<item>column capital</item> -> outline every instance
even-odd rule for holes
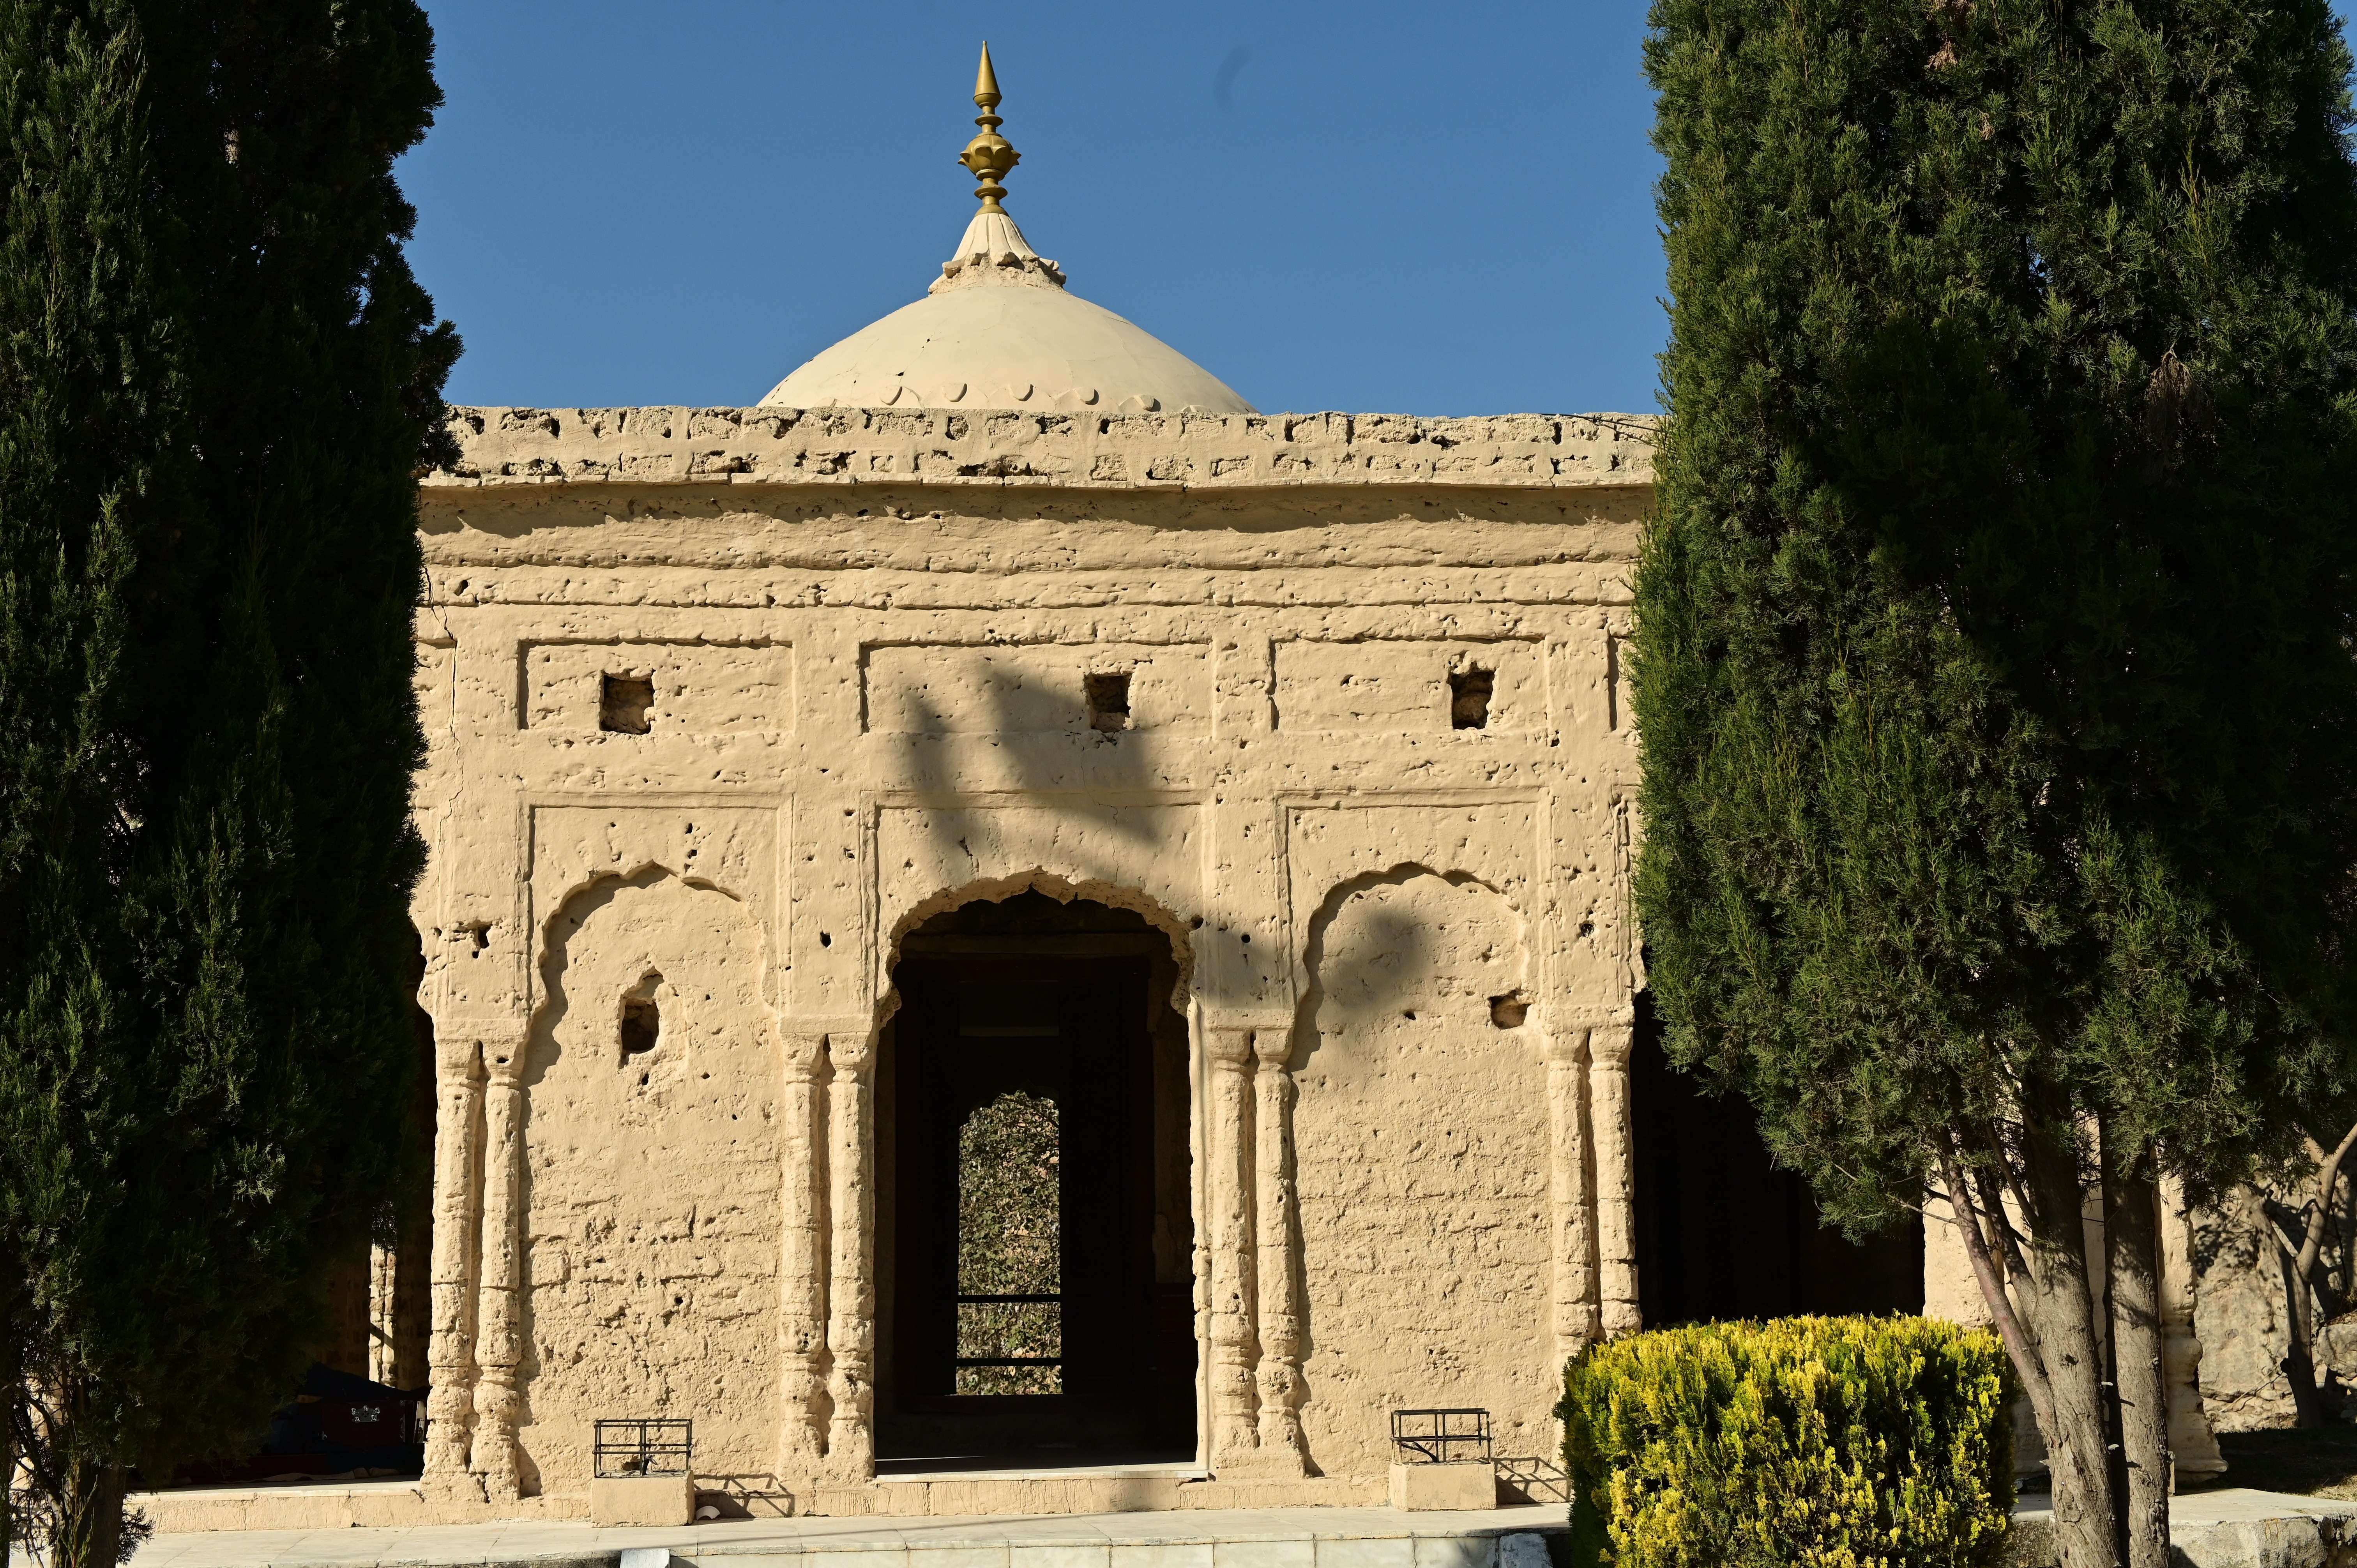
[[[1248,1026],[1227,1023],[1207,1023],[1203,1030],[1204,1046],[1207,1056],[1214,1062],[1224,1067],[1240,1069],[1254,1058],[1254,1031]]]
[[[1591,1031],[1586,1027],[1577,1027],[1566,1025],[1549,1025],[1543,1027],[1540,1036],[1541,1058],[1551,1065],[1577,1066],[1586,1062],[1589,1054]]]
[[[437,1030],[435,1045],[435,1072],[437,1082],[447,1086],[465,1086],[479,1082],[482,1078],[482,1057],[479,1041],[471,1036],[447,1037]]]
[[[434,1015],[437,1078],[467,1078],[479,1074],[513,1078],[521,1075],[531,1027],[530,1018],[512,1015]]]
[[[789,1081],[806,1083],[816,1081],[825,1052],[827,1036],[824,1031],[815,1031],[781,1024],[778,1032],[783,1063]]]
[[[1244,1065],[1257,1053],[1264,1061],[1271,1059],[1272,1050],[1279,1061],[1289,1053],[1294,1017],[1292,1010],[1262,1009],[1206,1011],[1200,1015],[1207,1052],[1214,1060],[1228,1065]]]
[[[1289,1025],[1284,1027],[1257,1027],[1254,1030],[1252,1042],[1253,1049],[1260,1066],[1265,1069],[1283,1069],[1291,1058],[1293,1047],[1293,1031]]]
[[[806,1057],[810,1070],[815,1074],[822,1051],[834,1069],[858,1071],[871,1060],[876,1030],[868,1015],[856,1014],[834,1015],[797,1014],[780,1017],[778,1029],[790,1069],[801,1068]]]
[[[872,1032],[874,1023],[866,1013],[834,1015],[796,1014],[780,1015],[778,1025],[782,1034],[830,1036],[851,1034],[865,1036]]]
[[[1587,1031],[1587,1041],[1592,1058],[1598,1067],[1612,1071],[1624,1072],[1628,1069],[1633,1047],[1633,1023],[1596,1026]]]

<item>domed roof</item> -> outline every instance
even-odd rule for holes
[[[763,405],[795,407],[1097,408],[1113,413],[1193,408],[1218,413],[1257,412],[1218,378],[1126,319],[1067,292],[1065,275],[1056,263],[1039,257],[1001,206],[1001,178],[1020,157],[996,133],[999,94],[985,45],[975,95],[982,129],[960,159],[981,179],[981,206],[927,295],[826,349],[784,379],[762,399]]]

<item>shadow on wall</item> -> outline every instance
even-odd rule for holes
[[[1817,1223],[1817,1207],[1802,1174],[1772,1167],[1748,1102],[1738,1094],[1710,1097],[1696,1079],[1670,1065],[1649,996],[1640,993],[1631,1073],[1640,1297],[1644,1326],[1812,1314],[1920,1313],[1922,1306],[1922,1234],[1920,1218],[1858,1246]]]

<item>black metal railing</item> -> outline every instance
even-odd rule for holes
[[[593,1475],[602,1478],[683,1476],[692,1474],[693,1430],[690,1419],[658,1419],[596,1420],[593,1432]]]
[[[1492,1459],[1491,1412],[1479,1408],[1395,1410],[1391,1417],[1393,1444],[1403,1463],[1485,1462]]]

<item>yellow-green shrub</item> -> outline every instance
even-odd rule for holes
[[[1578,1568],[1990,1568],[2003,1558],[2013,1494],[2008,1413],[2015,1380],[1996,1337],[1929,1319],[1896,1316],[1790,1319],[1694,1326],[1640,1334],[1590,1347],[1566,1369],[1565,1458],[1575,1489],[1572,1545]]]

